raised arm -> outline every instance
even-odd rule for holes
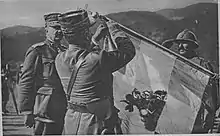
[[[103,68],[112,72],[116,71],[124,66],[134,58],[135,54],[135,48],[133,44],[129,38],[120,28],[118,24],[113,22],[109,22],[108,24],[107,22],[109,32],[109,36],[108,41],[106,46],[108,46],[107,48],[111,49],[111,51],[109,51],[103,50],[101,53],[101,57],[100,61],[102,68]]]

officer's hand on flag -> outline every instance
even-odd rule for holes
[[[108,31],[107,25],[104,23],[102,24],[100,24],[96,30],[95,34],[92,36],[92,37],[94,41],[95,42],[99,42],[97,41],[101,40],[101,38],[105,37]]]
[[[211,76],[211,80],[214,81],[211,83],[219,84],[220,79],[219,81],[220,77],[220,75],[216,73],[214,73],[212,77]]]

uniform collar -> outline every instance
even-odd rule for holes
[[[85,50],[89,50],[79,45],[71,44],[69,44],[69,50],[79,50],[80,49]]]
[[[196,52],[195,51],[191,51],[186,57],[188,60],[189,58],[189,60],[194,58],[198,56]]]
[[[50,48],[56,52],[59,50],[60,43],[56,43],[57,44],[59,45],[55,45],[55,43],[56,42],[53,42],[48,39],[46,39],[44,43],[50,47]]]
[[[51,46],[54,45],[54,42],[53,42],[48,39],[46,39],[44,43],[47,45]]]

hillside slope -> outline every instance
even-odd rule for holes
[[[165,39],[175,38],[178,33],[179,32],[186,28],[194,31],[198,38],[200,46],[198,50],[198,54],[206,59],[210,60],[215,65],[217,71],[218,61],[218,49],[218,11],[216,3],[201,3],[193,5],[180,9],[166,9],[155,12],[141,11],[132,11],[116,13],[111,14],[107,15],[107,16],[116,21],[151,39],[161,44]],[[14,26],[1,30],[1,40],[2,50],[1,48],[2,56],[2,64],[10,60],[23,61],[24,55],[26,51],[30,45],[44,40],[45,34],[43,28],[36,28],[24,26]]]
[[[203,57],[206,59],[211,61],[216,68],[215,71],[218,71],[219,53],[218,54],[219,49],[218,44],[218,5],[215,3],[201,3],[193,5],[180,9],[166,9],[155,12],[139,11],[134,11],[124,12],[113,14],[107,15],[111,18],[138,32],[151,39],[161,44],[165,39],[175,38],[179,32],[185,29],[190,29],[196,34],[199,41],[200,47],[197,49],[198,55]],[[177,51],[175,47],[173,47],[173,51]]]

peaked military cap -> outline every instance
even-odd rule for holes
[[[195,49],[199,47],[197,38],[195,34],[191,31],[187,29],[184,30],[177,35],[176,39],[171,39],[164,42],[163,44],[176,43],[193,43],[189,45],[192,46],[193,49]]]
[[[59,16],[59,20],[61,27],[62,30],[64,34],[74,34],[78,32],[80,32],[90,27],[92,25],[91,21],[92,22],[90,17],[89,16],[87,11],[83,10],[77,10],[75,11],[71,11],[64,13]]]
[[[60,25],[58,20],[58,16],[62,14],[60,13],[48,13],[50,14],[45,14],[44,17],[45,22],[45,26],[55,26]]]

